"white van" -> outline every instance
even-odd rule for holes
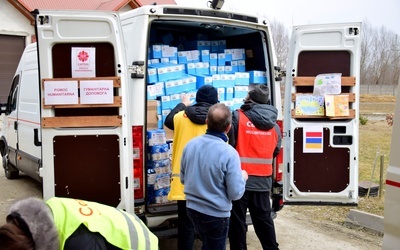
[[[10,95],[6,113],[7,135],[1,139],[0,146],[7,177],[13,179],[22,171],[43,182],[44,199],[54,196],[71,197],[92,200],[122,208],[139,215],[160,238],[177,234],[177,204],[166,199],[168,188],[168,154],[158,154],[152,159],[151,136],[157,133],[165,136],[156,150],[165,150],[165,144],[170,145],[174,132],[163,127],[163,119],[178,102],[181,93],[195,93],[197,88],[204,84],[212,84],[218,88],[221,101],[233,109],[238,109],[252,84],[268,84],[270,91],[270,104],[278,108],[278,121],[286,142],[281,153],[275,161],[273,200],[274,211],[279,211],[283,205],[283,188],[282,177],[292,168],[290,163],[283,164],[284,154],[290,155],[292,130],[283,127],[283,118],[280,76],[268,21],[255,16],[212,9],[201,9],[178,6],[164,6],[150,5],[121,14],[97,12],[39,11],[36,17],[37,45],[28,46],[21,60]],[[303,38],[308,51],[338,50],[349,51],[345,46],[318,47],[318,42],[329,42],[333,37],[337,43],[343,37],[351,36],[355,48],[359,45],[359,34],[349,34],[350,28],[359,31],[359,23],[326,27],[328,31],[319,28]],[[351,68],[350,72],[337,68],[318,68],[311,72],[297,73],[297,66],[291,64],[289,72],[294,76],[306,76],[312,78],[321,73],[357,74],[358,51],[353,49],[350,62],[338,59],[337,63],[349,63],[343,68]],[[157,160],[163,160],[165,168],[155,178],[160,180],[156,188],[147,177]],[[30,72],[23,62],[29,58],[33,69],[30,77],[25,81],[25,74]],[[310,119],[306,123],[324,123],[333,120],[324,118]],[[25,83],[33,87],[29,90],[23,90]],[[20,167],[25,159],[28,163],[25,168]],[[303,201],[316,200],[304,196]],[[350,175],[352,185],[356,175]],[[22,118],[25,112],[31,117]],[[312,61],[304,61],[314,67]],[[349,45],[349,40],[344,39],[345,44]],[[35,127],[24,127],[26,123]],[[293,128],[293,124],[287,124],[288,128]],[[37,72],[36,57],[39,65]],[[295,117],[285,116],[289,120]]]

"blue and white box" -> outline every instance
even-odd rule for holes
[[[162,114],[162,111],[161,100],[157,100],[156,102],[157,110],[157,114],[160,115]]]
[[[171,111],[171,109],[167,109],[165,111],[163,108],[162,113],[162,122],[164,123],[166,119],[166,118]]]
[[[152,45],[151,48],[151,57],[154,58],[161,58],[162,56],[162,52],[161,54],[162,49],[162,45]]]
[[[261,71],[253,70],[254,71],[249,71],[249,75],[250,79],[249,78],[250,83],[260,84],[264,84],[267,83],[266,73],[265,71]]]
[[[226,63],[230,66],[231,66],[232,69],[231,69],[233,73],[238,72],[238,61],[230,61]]]
[[[242,106],[244,102],[243,103],[243,98],[233,98],[233,110],[237,110],[238,109]]]
[[[167,46],[169,45],[165,45],[163,46],[162,47],[162,58],[166,58],[173,59],[177,60],[177,47]]]
[[[160,63],[160,59],[159,58],[155,58],[150,60],[150,64],[156,64]]]
[[[225,101],[225,88],[223,87],[219,87],[218,89],[217,87],[218,99],[220,101]]]
[[[210,62],[210,51],[208,50],[201,50],[201,62]]]
[[[224,52],[226,48],[226,40],[219,40],[218,43],[218,52]]]
[[[237,98],[242,99],[246,97],[248,93],[248,86],[235,86],[234,89],[234,98]]]
[[[225,60],[228,61],[232,61],[232,50],[230,49],[226,49],[224,50],[225,56]]]
[[[250,82],[250,74],[247,72],[235,72],[235,85],[244,86],[248,86]]]
[[[171,102],[171,109],[175,108],[177,104],[178,105],[180,102],[181,104],[181,94],[174,94],[170,96]]]
[[[157,89],[156,84],[152,84],[150,85],[151,84],[147,85],[147,99],[150,100],[156,100],[157,96]]]
[[[186,66],[186,73],[191,75],[195,75],[196,73],[196,68],[195,63],[187,63]]]
[[[224,66],[224,70],[226,74],[233,74],[234,73],[232,69],[232,66]]]
[[[198,89],[204,85],[213,85],[213,78],[212,76],[204,75],[197,75],[195,76],[196,78],[196,88]]]
[[[218,66],[218,54],[216,53],[210,53],[210,59],[209,63],[210,61],[210,66]]]
[[[161,102],[162,110],[166,110],[171,109],[171,100],[170,95],[164,95],[166,96],[161,96]]]
[[[189,52],[185,51],[180,51],[176,52],[178,53],[178,63],[181,64],[186,64],[188,62],[187,57],[187,53]]]
[[[211,41],[211,52],[214,53],[218,53],[219,51],[219,44],[218,40],[215,40]]]
[[[160,161],[158,160],[168,159],[169,155],[169,147],[167,143],[164,143],[166,144],[149,146],[149,160],[154,161]]]
[[[227,74],[227,83],[226,87],[234,87],[236,82],[236,78],[235,74]]]
[[[162,129],[163,129],[163,124],[162,113],[161,115],[162,111],[160,114],[157,114],[157,128]]]
[[[240,49],[232,49],[232,60],[245,60],[245,50],[242,48],[238,48]]]
[[[154,83],[158,81],[157,70],[158,69],[154,68],[148,67],[147,73],[147,77],[148,83]]]
[[[192,62],[197,63],[195,62],[200,62],[200,51],[198,50],[192,50],[187,52],[187,60],[188,62]]]
[[[246,71],[246,67],[245,60],[239,60],[237,61],[238,63],[238,72],[244,72]]]
[[[212,81],[213,81],[212,85],[217,88],[220,87],[225,87],[223,81],[221,79],[221,75],[219,74],[216,74],[212,75]]]
[[[169,95],[177,93],[176,85],[177,85],[175,81],[177,80],[169,80],[165,82],[165,95]]]
[[[152,169],[157,174],[170,173],[171,171],[171,164],[169,159],[161,159],[163,160],[158,160],[154,161],[150,160],[148,163],[148,169]],[[168,142],[167,143],[168,145]]]
[[[218,66],[210,66],[210,75],[216,74],[219,72],[217,70]]]
[[[161,129],[153,129],[147,131],[148,141],[148,145],[151,146],[161,145],[166,144],[166,134],[165,130]]]
[[[164,57],[160,59],[160,62],[163,63],[169,63],[170,62],[170,58],[166,57]]]
[[[217,56],[218,54],[218,58],[217,65],[220,66],[225,66],[226,58],[225,53],[218,53]]]
[[[217,66],[217,74],[224,74],[225,72],[225,66]]]
[[[229,101],[232,100],[233,100],[234,87],[227,87],[225,91],[225,100]]]

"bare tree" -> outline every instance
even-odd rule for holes
[[[378,29],[372,27],[368,21],[364,21],[362,27],[361,62],[361,84],[377,85],[390,84],[398,84],[400,71],[400,56],[399,45],[400,43],[398,35],[388,30],[383,26]]]
[[[280,22],[274,19],[270,24],[270,26],[272,34],[274,44],[277,58],[277,65],[281,67],[282,70],[285,70],[287,65],[287,61],[289,48],[289,40],[288,31],[286,27]]]

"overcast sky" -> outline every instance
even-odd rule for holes
[[[359,22],[368,21],[373,28],[380,28],[383,26],[387,29],[400,35],[400,0],[308,0],[226,0],[222,9],[227,10],[232,10],[265,16],[271,21],[275,20],[281,22],[290,30],[292,26],[307,24],[338,23],[347,22]],[[200,7],[207,7],[207,0],[174,0],[179,5],[186,5]]]

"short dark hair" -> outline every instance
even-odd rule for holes
[[[229,107],[222,103],[218,103],[211,106],[208,112],[207,118],[208,122],[207,123],[208,129],[220,132],[225,132],[228,127],[232,122],[232,113]]]
[[[12,223],[8,223],[0,227],[0,249],[5,249],[3,250],[12,249],[35,249],[35,245],[34,242],[31,237],[27,236],[23,230],[22,230],[16,225]]]

